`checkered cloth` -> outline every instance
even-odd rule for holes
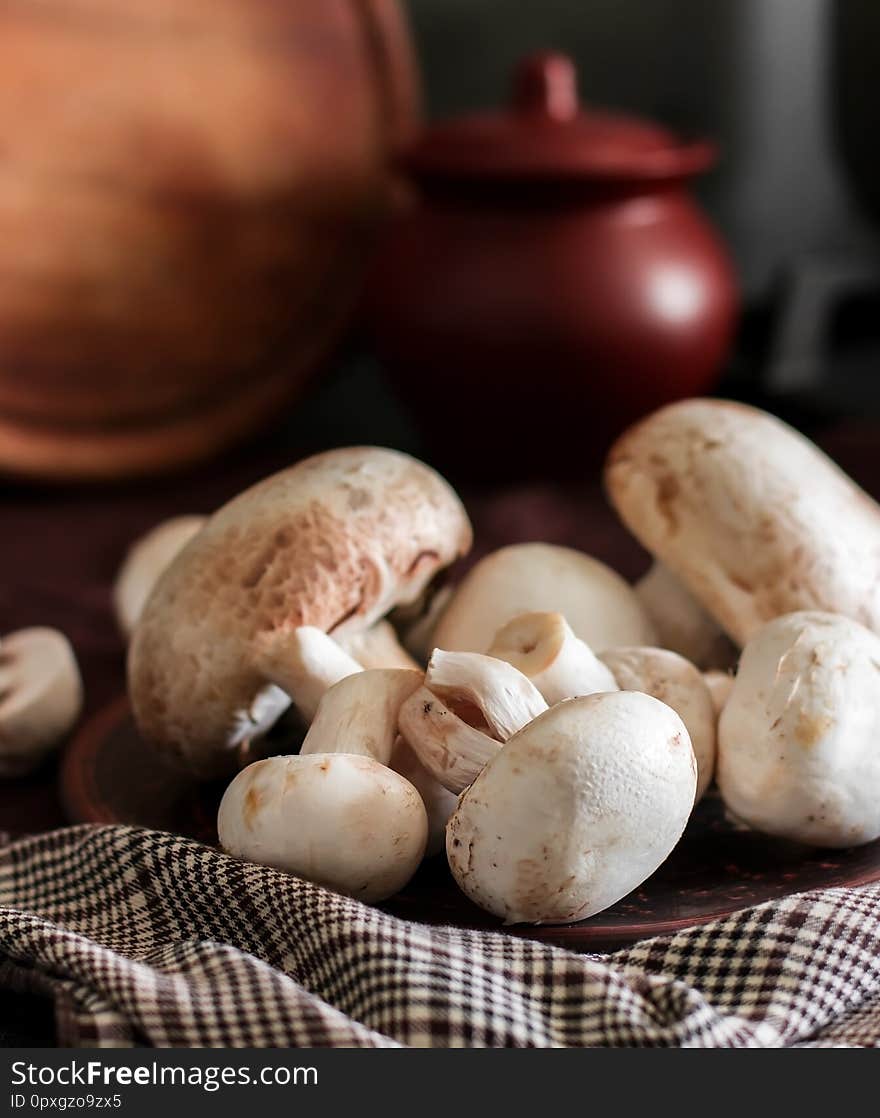
[[[276,871],[241,863],[207,847],[171,835],[127,827],[74,827],[10,844],[0,852],[0,983],[7,987],[52,992],[61,1044],[82,1046],[285,1047],[509,1046],[872,1047],[880,1044],[880,887],[813,892],[752,908],[708,926],[648,941],[609,956],[582,956],[508,935],[414,925]]]

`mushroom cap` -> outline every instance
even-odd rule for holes
[[[83,697],[82,680],[73,650],[67,638],[57,630],[43,627],[32,627],[9,634],[0,643],[0,776],[20,775],[35,767],[43,758],[70,730],[81,712]]]
[[[534,542],[507,546],[482,558],[461,581],[433,631],[433,645],[447,650],[486,652],[498,631],[517,615],[535,612],[557,612],[563,615],[575,634],[595,650],[617,645],[654,643],[654,631],[646,613],[629,584],[604,563],[577,550],[550,544]]]
[[[454,878],[471,900],[508,922],[555,923],[581,920],[604,909],[636,887],[664,861],[680,837],[693,807],[696,784],[696,764],[685,726],[674,710],[646,694],[620,691],[561,701],[510,739],[463,794],[447,829],[447,853]]]
[[[838,615],[804,610],[773,620],[750,640],[743,651],[737,675],[719,721],[718,785],[725,802],[735,816],[763,832],[814,845],[840,847],[870,842],[880,833],[880,638],[856,622]]]
[[[147,599],[161,574],[198,531],[204,526],[207,517],[199,515],[184,515],[161,522],[140,538],[130,547],[121,566],[113,588],[113,601],[117,622],[122,633],[128,638],[133,632]]]
[[[408,881],[423,858],[429,826],[421,796],[408,780],[371,758],[344,754],[314,754],[307,756],[272,757],[249,765],[236,776],[223,795],[218,814],[218,830],[222,848],[235,857],[280,869],[369,903],[382,900],[398,892]]]
[[[201,775],[217,774],[230,768],[236,732],[257,696],[271,683],[258,665],[261,642],[282,642],[300,625],[342,633],[369,627],[397,603],[413,600],[436,573],[470,547],[471,528],[458,496],[436,472],[406,455],[381,448],[344,448],[316,455],[255,485],[221,508],[164,572],[147,602],[129,650],[128,678],[134,715],[143,738]]]
[[[625,432],[610,450],[605,475],[608,494],[631,532],[678,577],[740,647],[770,619],[795,611],[818,610],[844,614],[880,633],[880,507],[809,441],[777,419],[757,409],[725,401],[695,399],[666,406]]]
[[[611,671],[621,689],[647,693],[665,703],[678,713],[687,728],[698,767],[696,802],[701,799],[713,778],[716,759],[716,731],[717,719],[711,693],[702,673],[686,658],[668,649],[641,647],[611,649],[602,654],[601,659]]]

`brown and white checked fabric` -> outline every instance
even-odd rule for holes
[[[127,827],[75,827],[9,844],[0,854],[0,984],[53,992],[61,1044],[84,1046],[355,1046],[683,1046],[687,1047],[876,1046],[880,1043],[880,887],[814,892],[759,906],[705,927],[645,942],[610,956],[581,956],[511,936],[411,924],[275,871],[238,862],[212,849],[168,834]]]

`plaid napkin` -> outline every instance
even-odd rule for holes
[[[242,864],[210,848],[174,836],[127,826],[74,827],[9,844],[0,854],[0,983],[11,989],[49,991],[54,996],[60,1044],[81,1046],[296,1047],[500,1046],[871,1047],[880,1045],[880,887],[820,890],[752,908],[711,925],[642,943],[609,956],[582,956],[507,935],[414,925],[274,870]]]

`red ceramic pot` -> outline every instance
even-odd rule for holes
[[[405,164],[415,188],[415,203],[393,226],[382,247],[369,287],[367,311],[377,351],[403,398],[419,418],[436,460],[457,476],[550,474],[575,470],[595,461],[623,426],[667,401],[712,390],[729,347],[738,300],[728,254],[687,191],[691,178],[714,163],[714,149],[707,143],[682,143],[664,129],[634,119],[580,110],[572,61],[563,56],[543,54],[525,60],[518,69],[509,111],[465,117],[430,129],[406,155]]]

